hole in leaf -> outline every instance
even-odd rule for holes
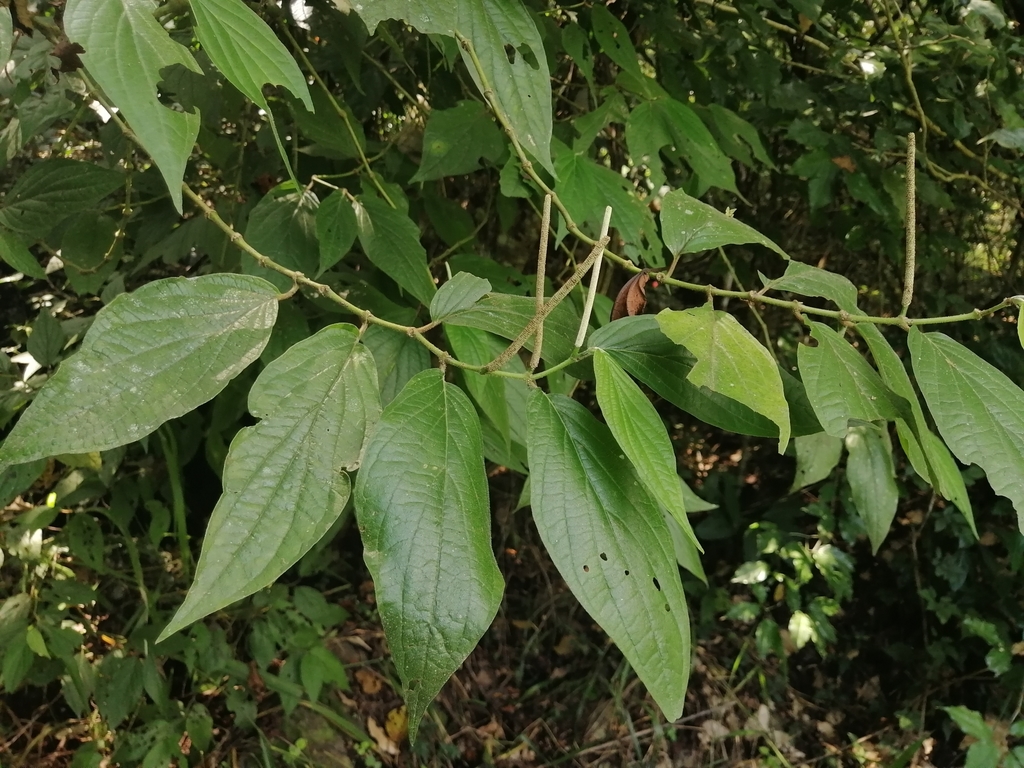
[[[600,556],[603,561],[607,561],[608,559],[607,554],[602,552],[601,554],[600,552]]]
[[[589,565],[584,565],[583,567],[583,571],[586,573],[589,573]]]
[[[515,64],[516,55],[517,51],[516,51],[515,47],[510,44],[504,44],[504,50],[510,64]]]
[[[653,583],[655,587],[658,591],[661,591],[661,588],[657,578],[653,578]]]
[[[628,576],[630,575],[630,571],[628,570],[624,570],[624,575]]]
[[[537,58],[532,49],[526,43],[522,43],[517,49],[520,55],[530,68],[535,71],[539,69],[539,64]]]

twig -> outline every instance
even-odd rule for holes
[[[286,24],[282,23],[280,29],[289,42],[307,70],[327,97],[333,108],[345,125],[351,141],[356,149],[360,163],[365,169],[371,181],[383,198],[393,209],[397,207],[377,178],[371,167],[352,124],[349,115],[341,106],[320,75],[310,61],[302,47],[289,31]]]
[[[526,326],[508,348],[490,363],[483,367],[483,372],[490,373],[498,373],[535,333],[537,327],[547,315],[551,313],[580,281],[596,260],[600,258],[603,253],[608,242],[608,237],[603,237],[593,248],[588,256],[568,279]],[[571,356],[565,364],[569,364],[575,360]],[[550,373],[555,369],[547,369],[546,373]]]
[[[591,281],[585,303],[580,325],[574,346],[574,354],[583,346],[597,291],[602,260],[603,250],[602,248],[592,268]],[[600,232],[600,241],[609,242],[608,234],[612,212],[612,206],[606,206]]]
[[[535,297],[536,315],[540,315],[543,309],[544,299],[546,264],[549,237],[552,195],[548,194],[544,199],[537,259]],[[537,326],[533,350],[530,361],[529,370],[531,374],[535,371],[539,364],[541,359],[543,340],[544,324],[542,319]]]
[[[908,310],[913,298],[916,262],[916,139],[915,133],[909,133],[907,137],[906,182],[906,236],[904,286],[901,305],[900,318],[906,318]]]
[[[922,139],[921,143],[922,153],[927,154],[928,127],[929,121],[926,117],[922,103],[912,77],[912,69],[913,65],[909,55],[909,49],[898,32],[889,5],[889,0],[881,0],[884,12],[894,39],[903,69],[905,79],[915,105],[922,128]]]
[[[497,103],[482,66],[471,41],[459,32],[455,31],[456,38],[469,55],[481,84],[483,96],[508,136],[519,159],[523,170],[541,191],[552,196],[552,202],[564,218],[567,230],[584,243],[595,245],[598,241],[584,233],[577,225],[559,197],[536,171],[523,149],[513,128]],[[881,325],[891,325],[898,326],[943,324],[983,318],[1009,306],[1009,299],[1005,299],[988,309],[947,316],[913,319],[897,317],[875,317],[864,315],[851,315],[844,311],[821,309],[804,305],[798,301],[788,301],[762,295],[759,300],[763,304],[780,307],[791,311],[857,323],[866,322]],[[750,297],[747,292],[722,289],[675,279],[666,273],[652,273],[652,277],[665,284],[718,297],[731,297],[747,301]],[[637,273],[642,270],[627,259],[606,248],[604,255],[628,272]]]

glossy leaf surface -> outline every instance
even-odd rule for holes
[[[261,422],[241,430],[232,441],[223,470],[224,493],[212,513],[194,581],[186,598],[160,637],[165,637],[199,619],[272,583],[316,544],[345,509],[352,485],[347,472],[357,468],[365,436],[381,414],[376,372],[372,356],[358,341],[357,329],[348,325],[331,325],[287,350],[264,369],[249,392],[249,412]]]
[[[377,602],[392,655],[402,681],[409,717],[410,738],[414,740],[419,723],[430,701],[477,644],[495,616],[504,587],[491,547],[489,503],[478,417],[463,391],[444,381],[443,374],[435,368],[416,375],[383,413],[366,449],[355,492],[357,518],[364,545],[364,558],[374,580]]]
[[[259,355],[268,341],[277,313],[276,289],[259,278],[237,275],[220,274],[194,278],[171,278],[150,283],[130,294],[122,294],[99,312],[78,352],[62,364],[34,400],[0,448],[0,467],[63,453],[85,453],[124,445],[151,433],[165,421],[181,416],[211,399]]]
[[[575,596],[618,646],[669,720],[681,715],[690,665],[690,628],[679,572],[664,516],[630,464],[621,460],[612,434],[580,405],[562,396],[549,396],[536,389],[529,394],[529,462],[531,473],[531,504],[540,535],[555,564]]]

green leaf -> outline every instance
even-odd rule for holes
[[[705,422],[732,432],[763,437],[776,437],[779,430],[771,421],[737,401],[693,384],[687,379],[696,362],[695,357],[683,347],[672,342],[661,330],[656,316],[639,315],[620,319],[595,331],[589,341],[590,348],[605,350],[628,372],[678,407]]]
[[[630,377],[607,352],[598,349],[594,356],[597,396],[601,411],[615,439],[635,468],[644,485],[651,494],[672,516],[698,550],[703,551],[687,519],[685,503],[676,467],[675,453],[663,422],[652,404]]]
[[[12,268],[28,277],[36,279],[46,279],[45,270],[41,267],[25,245],[17,236],[0,226],[0,258]]]
[[[895,515],[899,499],[890,442],[884,429],[872,424],[859,424],[848,428],[845,444],[848,454],[846,473],[856,508],[865,524],[874,555],[886,537]]]
[[[418,373],[430,367],[431,359],[429,353],[421,343],[403,333],[398,333],[380,326],[372,325],[364,333],[362,343],[372,352],[377,368],[377,376],[380,388],[381,404],[386,406],[396,397],[410,379]]]
[[[109,216],[87,212],[78,216],[65,231],[61,241],[61,256],[69,283],[81,295],[99,293],[107,281],[117,269],[122,253],[122,241],[118,236],[119,224]]]
[[[1010,300],[1012,304],[1018,308],[1017,328],[1018,337],[1023,349],[1024,347],[1024,296],[1013,296]]]
[[[729,158],[723,153],[711,133],[693,110],[675,99],[664,97],[642,103],[631,112],[626,127],[626,140],[630,154],[635,162],[647,164],[651,172],[651,181],[656,189],[666,180],[660,153],[662,148],[667,147],[679,153],[698,177],[698,188],[700,195],[710,187],[716,187],[736,193],[735,178]],[[677,249],[669,247],[675,253]]]
[[[473,406],[459,388],[445,382],[441,371],[434,369],[417,374],[384,412],[367,446],[355,490],[356,513],[364,547],[364,558],[374,580],[377,604],[408,708],[410,739],[414,743],[419,723],[430,702],[479,641],[497,612],[504,585],[491,548],[489,502],[479,425]]]
[[[813,322],[808,322],[813,338],[818,341],[817,346],[800,345],[798,352],[798,364],[808,397],[825,432],[834,437],[845,438],[850,418],[865,421],[894,420],[902,417],[909,411],[906,402],[886,387],[879,375],[855,349],[838,333],[827,326]]]
[[[865,339],[883,381],[893,392],[902,397],[909,403],[911,419],[900,418],[896,420],[897,430],[903,448],[916,472],[939,492],[945,498],[953,502],[964,516],[976,537],[977,533],[972,507],[962,475],[946,445],[930,430],[919,400],[903,363],[877,327],[871,324],[862,323],[857,325],[858,333]]]
[[[628,31],[621,21],[612,14],[604,4],[595,4],[591,10],[591,23],[595,38],[603,51],[612,61],[638,81],[642,81],[646,78],[641,71],[636,52],[631,42]]]
[[[640,256],[648,264],[659,266],[663,263],[660,244],[654,220],[649,208],[637,195],[633,185],[617,172],[596,163],[584,154],[573,151],[557,140],[553,144],[555,155],[555,166],[558,179],[556,191],[574,221],[579,225],[589,224],[593,233],[598,234],[606,206],[611,205],[613,209],[611,226],[619,230],[619,234],[626,244],[625,252],[636,262]]]
[[[493,292],[468,309],[446,318],[446,325],[465,326],[485,330],[507,339],[515,339],[534,316],[536,307],[534,298]],[[546,317],[542,358],[550,363],[558,363],[568,358],[572,353],[580,319],[570,302],[562,302]],[[525,345],[525,349],[532,350],[532,340]]]
[[[482,412],[495,428],[502,443],[505,455],[510,451],[511,433],[510,419],[506,389],[513,382],[504,378],[491,375],[486,376],[470,371],[462,371],[463,377],[467,389],[479,406]],[[446,336],[456,356],[464,362],[475,365],[482,365],[490,362],[502,351],[505,345],[486,332],[473,328],[454,326],[447,326]],[[494,346],[499,347],[495,353]]]
[[[731,244],[759,243],[769,248],[788,260],[789,256],[772,241],[747,225],[688,195],[681,190],[675,190],[666,195],[662,202],[661,219],[663,237],[666,245],[674,256],[689,253],[695,253]]]
[[[562,396],[548,396],[536,388],[530,392],[528,442],[532,509],[539,533],[558,570],[580,603],[611,637],[647,687],[668,720],[676,720],[682,712],[690,666],[691,642],[687,610],[669,530],[662,512],[642,484],[631,464],[620,459],[613,435],[580,405]]]
[[[64,362],[39,393],[0,448],[0,468],[62,453],[85,453],[113,448],[139,439],[155,431],[165,421],[185,414],[216,396],[230,380],[257,358],[268,340],[277,314],[276,289],[261,279],[239,275],[218,274],[194,278],[171,278],[152,282],[129,294],[123,294],[99,311],[78,353]]]
[[[223,469],[224,492],[211,515],[194,581],[185,600],[161,634],[160,640],[207,615],[272,583],[316,544],[340,516],[349,500],[351,484],[347,471],[357,469],[365,435],[380,415],[376,369],[371,354],[358,343],[358,332],[350,325],[331,325],[290,348],[262,371],[249,393],[249,412],[261,422],[238,432],[232,441]]]
[[[669,512],[663,509],[663,517],[670,533],[673,548],[677,563],[697,577],[707,586],[708,582],[698,550],[679,524]]]
[[[434,296],[430,303],[430,316],[436,323],[451,315],[471,307],[492,290],[490,282],[467,272],[459,272],[443,285]]]
[[[29,489],[42,474],[46,466],[46,462],[43,458],[26,463],[17,465],[4,471],[0,476],[0,508],[5,507],[20,494]]]
[[[240,0],[190,0],[198,41],[226,79],[255,104],[269,112],[269,107],[262,91],[264,84],[279,85],[285,87],[301,100],[310,112],[314,109],[304,77],[288,51],[263,20]]]
[[[960,461],[966,464],[976,463],[985,471],[993,490],[1011,500],[1018,514],[1018,524],[1024,532],[1024,393],[1007,376],[963,346],[941,333],[924,333],[913,327],[908,338],[915,377],[941,436]]]
[[[790,489],[791,493],[827,478],[838,464],[841,457],[843,442],[838,438],[821,432],[816,434],[797,437],[794,441],[797,457],[797,465],[795,477]]]
[[[6,14],[0,14],[0,61],[4,66],[10,61],[12,48],[14,43],[13,24],[12,15]]]
[[[980,713],[962,706],[951,706],[949,707],[941,707],[954,721],[963,732],[980,741],[993,741],[992,729]]]
[[[64,27],[70,41],[81,44],[86,51],[80,57],[86,69],[121,113],[161,172],[177,212],[182,213],[181,185],[186,165],[199,132],[200,114],[176,111],[162,104],[158,97],[158,85],[163,79],[163,70],[178,65],[199,75],[204,73],[187,49],[172,40],[154,16],[152,5],[141,0],[69,0],[64,11]]]
[[[376,197],[363,194],[355,206],[359,240],[367,258],[403,288],[424,304],[429,305],[436,291],[436,287],[428,269],[426,252],[420,242],[418,228],[407,215],[392,208]]]
[[[316,276],[320,275],[337,264],[350,250],[358,234],[357,219],[351,203],[340,191],[328,196],[320,205],[316,212],[315,226],[317,238],[319,242],[319,266]]]
[[[540,35],[529,10],[518,0],[494,0],[485,4],[474,0],[419,0],[414,3],[404,0],[362,0],[352,5],[372,33],[380,20],[390,18],[403,19],[422,33],[455,36],[457,31],[471,41],[493,94],[524,148],[548,170],[554,172],[550,158],[550,143],[552,127],[551,93],[547,57]],[[480,93],[485,92],[469,53],[459,47],[463,60]]]
[[[765,416],[778,426],[779,452],[784,453],[790,437],[790,415],[778,366],[766,348],[747,332],[731,314],[715,310],[709,303],[701,307],[683,311],[664,310],[657,317],[661,329],[671,340],[687,348],[698,360],[686,378],[695,386],[704,387],[744,404],[752,410]]]
[[[762,144],[760,136],[754,126],[731,110],[717,104],[710,104],[707,108],[707,112],[719,134],[717,138],[719,146],[733,157],[739,160],[749,167],[754,167],[750,154],[768,168],[775,171],[776,167]]]
[[[765,281],[765,291],[769,290],[786,291],[803,296],[816,296],[831,300],[841,309],[853,313],[857,312],[858,290],[848,279],[840,275],[795,261],[789,261],[783,276],[772,280]]]
[[[53,316],[50,310],[44,308],[33,325],[26,345],[28,351],[36,361],[46,368],[58,362],[67,339],[67,336],[60,324]]]
[[[260,200],[250,213],[245,232],[245,239],[256,250],[283,266],[307,274],[315,273],[320,262],[320,251],[317,239],[316,225],[319,202],[313,193],[305,192],[301,194],[287,191],[291,185],[287,183],[274,189]],[[284,291],[292,286],[291,280],[285,276],[257,264],[254,259],[247,256],[243,258],[243,268],[246,273],[262,277]]]
[[[0,225],[18,234],[37,239],[45,237],[55,225],[71,214],[89,209],[124,183],[123,174],[89,163],[57,158],[51,158],[33,164],[20,176],[4,198],[0,213]]]
[[[466,100],[451,109],[431,111],[423,137],[423,154],[419,169],[409,182],[418,182],[471,173],[479,169],[481,157],[495,164],[505,151],[505,142],[493,118],[481,102]]]
[[[339,95],[334,95],[333,102],[321,88],[315,88],[312,93],[312,102],[316,113],[307,110],[299,100],[289,96],[285,100],[291,108],[292,114],[303,135],[315,144],[306,148],[301,151],[311,154],[343,159],[359,157],[360,153],[365,151],[366,141],[362,123],[356,119],[351,110]],[[345,113],[347,120],[340,116],[338,106]]]

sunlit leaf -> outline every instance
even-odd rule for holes
[[[867,343],[883,381],[893,392],[902,397],[909,403],[912,420],[901,418],[896,420],[897,430],[901,444],[916,472],[939,492],[945,498],[953,502],[964,516],[976,537],[977,533],[971,504],[961,472],[945,444],[930,429],[916,392],[903,363],[875,325],[863,323],[857,325],[857,330]]]
[[[733,316],[723,311],[714,310],[709,303],[701,307],[683,311],[664,310],[657,318],[662,331],[673,341],[685,347],[698,359],[686,378],[695,386],[703,387],[740,402],[778,425],[779,453],[784,452],[790,438],[790,414],[777,364],[766,348],[750,335]]]
[[[838,464],[842,454],[843,440],[820,431],[816,434],[797,437],[794,441],[797,458],[796,476],[789,490],[793,492],[827,478]]]
[[[152,282],[131,293],[119,295],[97,315],[78,353],[66,360],[39,393],[0,448],[0,467],[63,453],[86,453],[124,445],[153,432],[165,421],[188,413],[220,392],[232,379],[259,356],[268,340],[278,311],[275,287],[257,277],[217,274],[194,278],[172,278]]]

